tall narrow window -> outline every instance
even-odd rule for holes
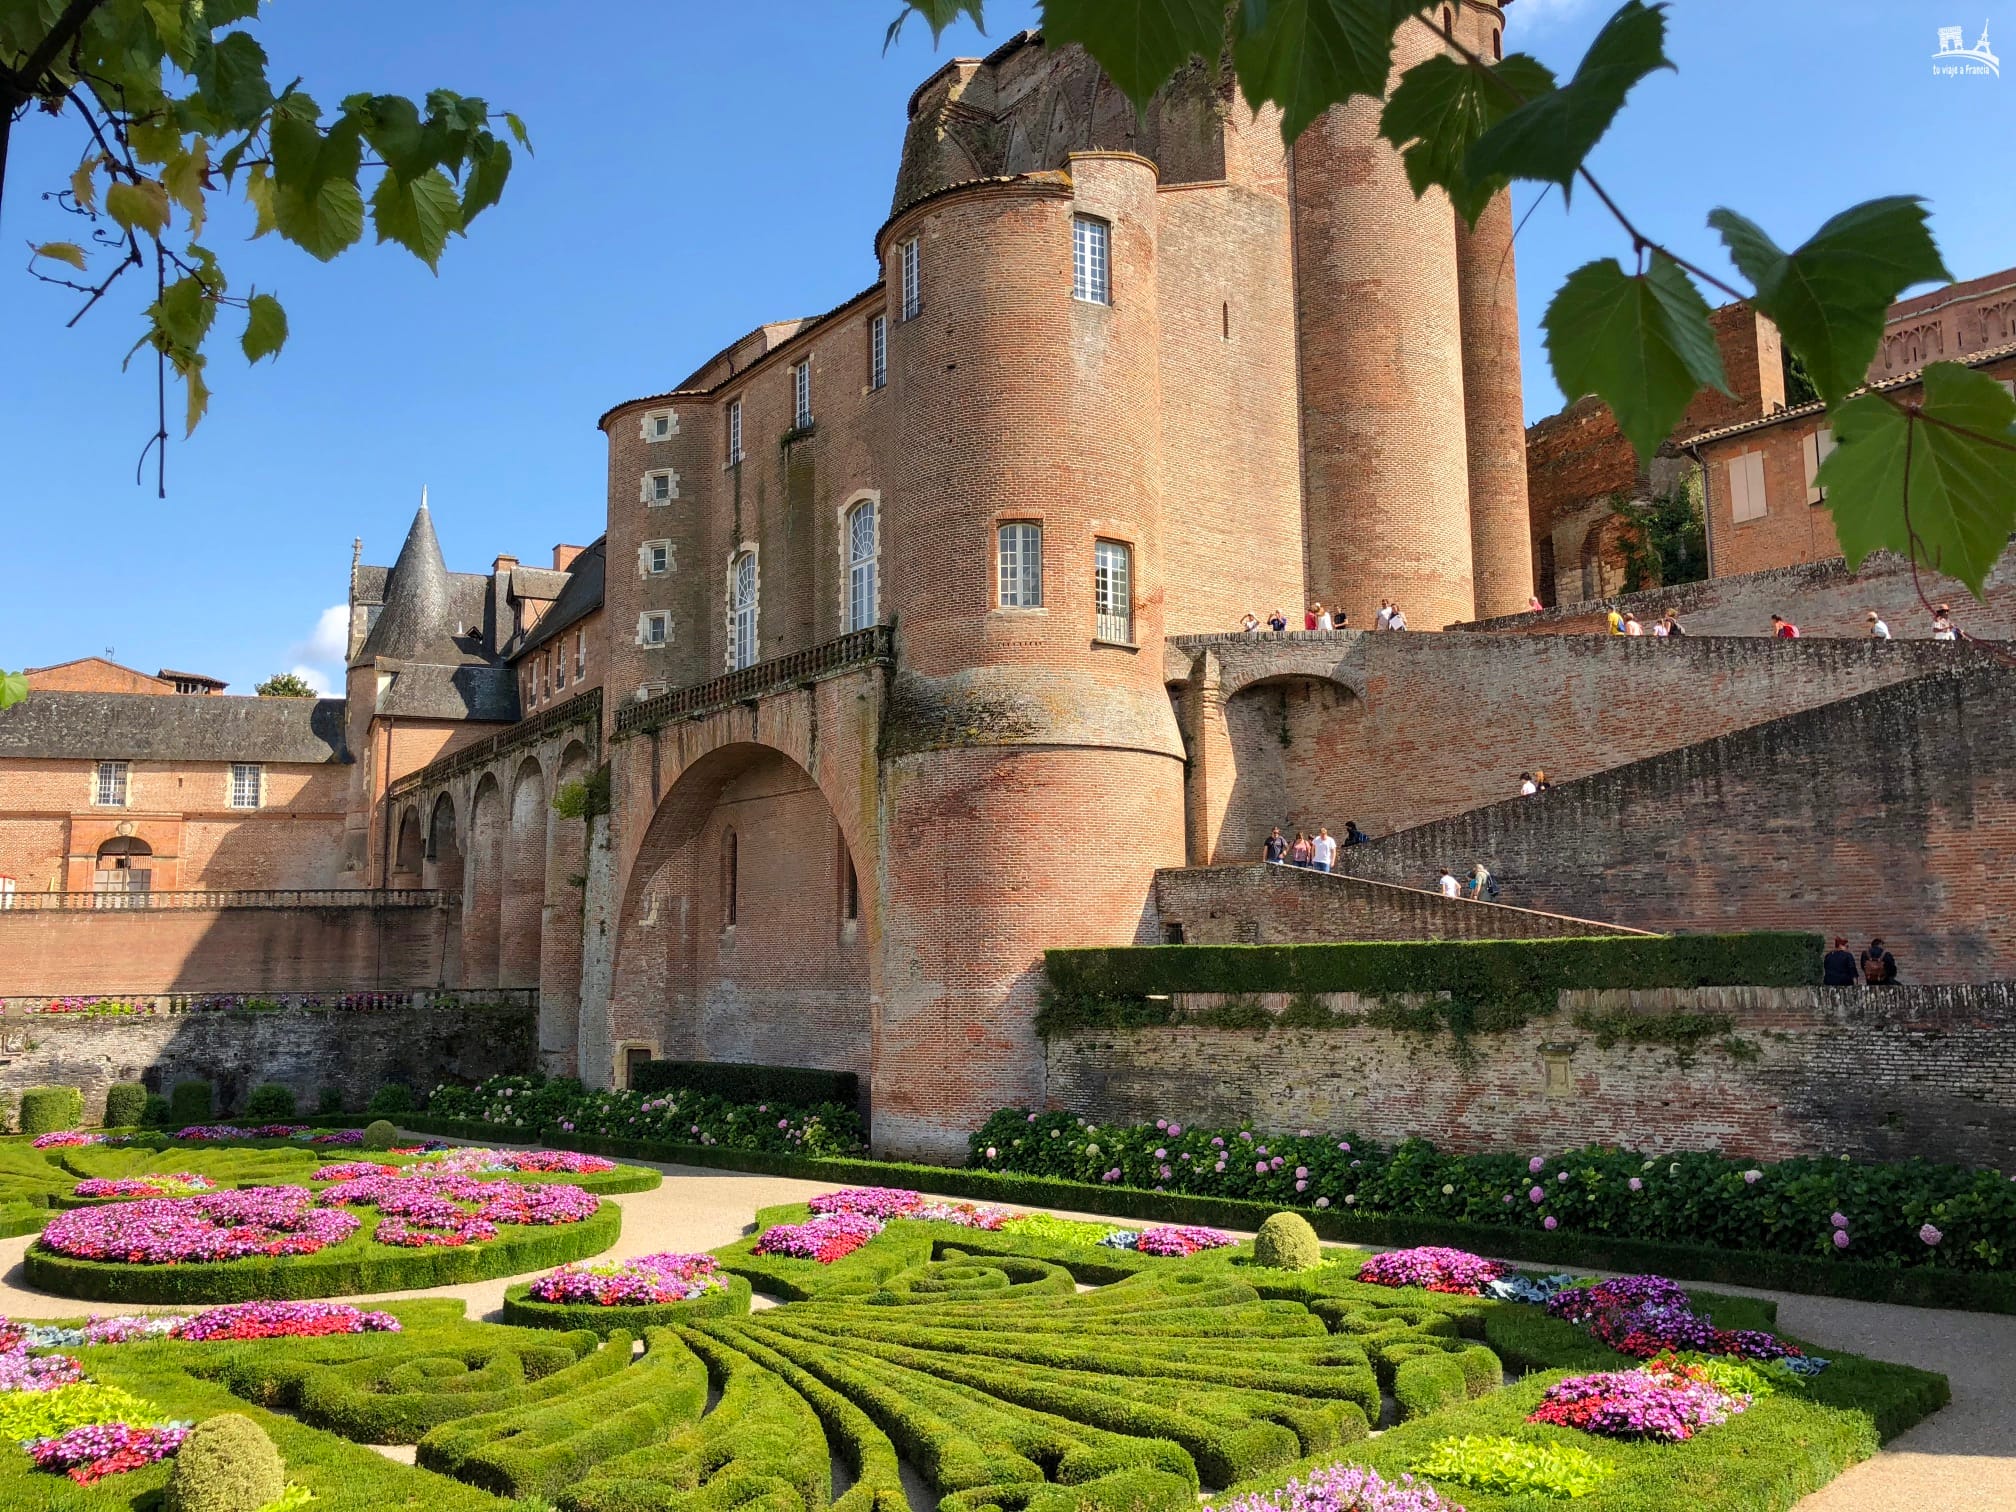
[[[565,689],[568,681],[566,656],[563,647],[556,646],[551,653],[553,668],[554,686],[556,691]]]
[[[794,406],[794,426],[799,429],[809,427],[813,422],[810,380],[810,358],[792,367]]]
[[[577,630],[575,648],[575,670],[577,683],[585,671],[587,658],[585,636],[585,630]]]
[[[259,809],[263,802],[263,768],[258,764],[234,763],[231,769],[230,808],[245,810]]]
[[[914,238],[904,243],[901,250],[901,319],[906,321],[915,318],[921,311],[921,251],[919,241]]]
[[[731,829],[724,835],[722,857],[722,918],[726,927],[733,927],[738,923],[739,901],[739,841],[735,831]]]
[[[1019,522],[1001,525],[998,537],[999,607],[1024,609],[1041,607],[1043,602],[1042,527],[1034,522]]]
[[[878,314],[871,318],[869,325],[869,376],[871,389],[878,389],[886,385],[887,363],[887,325],[886,316]]]
[[[877,507],[871,498],[854,505],[846,517],[848,601],[846,630],[851,632],[867,628],[875,623],[878,615],[878,566]]]
[[[1822,465],[1836,447],[1831,427],[1822,427],[1802,439],[1802,446],[1808,503],[1814,505],[1825,504],[1827,491],[1817,482],[1818,473]]]
[[[754,551],[745,551],[736,557],[731,568],[729,625],[730,637],[730,670],[738,670],[754,665],[758,658],[758,571]]]
[[[123,761],[102,761],[97,764],[94,803],[98,806],[125,807],[128,801],[128,763]]]
[[[842,920],[848,922],[857,921],[860,916],[860,892],[857,872],[850,855],[845,854],[843,841],[842,867],[843,871],[841,905]]]
[[[1130,645],[1133,640],[1131,617],[1131,550],[1126,544],[1099,539],[1095,544],[1095,587],[1096,639]]]
[[[738,398],[729,402],[727,409],[727,463],[732,466],[743,461],[743,426],[742,401]]]
[[[1110,304],[1110,227],[1106,221],[1078,215],[1073,221],[1074,281],[1073,295],[1078,300],[1101,304]]]

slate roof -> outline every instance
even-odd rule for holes
[[[583,549],[573,562],[565,586],[535,627],[513,653],[514,657],[524,655],[544,645],[601,607],[604,598],[606,573],[606,534]]]
[[[344,700],[234,696],[172,697],[138,694],[31,691],[26,700],[0,713],[0,758],[34,758],[326,764],[351,760],[344,745]]]
[[[507,667],[475,664],[447,665],[424,662],[382,661],[379,670],[396,674],[378,698],[377,713],[382,716],[411,717],[488,722],[515,722],[520,715],[516,675]]]
[[[570,574],[564,569],[548,569],[520,566],[511,569],[510,590],[516,597],[547,601],[555,600],[565,587]]]

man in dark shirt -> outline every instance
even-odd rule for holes
[[[1894,955],[1885,948],[1883,940],[1879,937],[1872,939],[1870,946],[1859,958],[1864,981],[1870,985],[1894,985],[1898,978],[1898,967]]]
[[[1288,842],[1283,835],[1281,830],[1277,825],[1265,842],[1265,860],[1269,863],[1279,864],[1284,860],[1288,847]]]
[[[1347,820],[1342,841],[1343,846],[1348,847],[1369,843],[1369,837],[1361,831],[1354,821]]]
[[[1848,942],[1845,937],[1834,937],[1833,948],[1823,957],[1823,985],[1839,987],[1852,986],[1859,980],[1858,964],[1855,955],[1847,948]]]

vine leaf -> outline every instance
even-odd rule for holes
[[[1902,405],[1876,393],[1854,397],[1830,410],[1836,445],[1816,477],[1833,511],[1837,534],[1851,571],[1872,551],[1887,548],[1963,582],[1979,597],[1986,576],[2006,548],[2016,517],[2016,402],[1998,382],[1960,363],[1934,363],[1924,370],[1922,399]]]
[[[136,231],[158,236],[165,229],[169,215],[169,202],[166,190],[158,180],[146,179],[136,183],[116,183],[108,189],[105,198],[106,212],[124,229],[130,232]]]
[[[1465,169],[1474,180],[1497,176],[1559,184],[1566,195],[1585,158],[1607,131],[1634,86],[1654,71],[1675,67],[1664,51],[1666,5],[1630,0],[1606,24],[1591,45],[1569,83],[1518,108],[1480,137],[1469,151]]]
[[[1239,9],[1233,62],[1246,100],[1255,107],[1268,100],[1282,107],[1282,136],[1290,143],[1330,107],[1356,95],[1383,97],[1391,70],[1394,32],[1416,10],[1416,0],[1246,0]],[[1105,52],[1087,46],[1103,67],[1109,64]]]
[[[1441,54],[1409,69],[1389,98],[1381,119],[1380,134],[1400,150],[1417,199],[1436,184],[1445,189],[1458,212],[1472,227],[1496,194],[1510,183],[1504,174],[1473,179],[1464,167],[1468,151],[1484,132],[1522,106],[1555,90],[1554,73],[1528,54],[1514,54],[1492,67],[1480,68]]]
[[[1043,9],[1043,33],[1050,46],[1077,42],[1099,62],[1104,72],[1137,107],[1143,107],[1164,83],[1194,57],[1216,59],[1222,51],[1226,19],[1224,0],[1046,0]]]
[[[1653,252],[1647,273],[1628,276],[1613,258],[1590,263],[1572,273],[1552,301],[1544,320],[1555,375],[1564,395],[1595,394],[1605,400],[1641,458],[1647,461],[1680,421],[1692,397],[1708,385],[1727,392],[1726,378],[1709,319],[1709,307],[1685,272],[1664,253]]]
[[[499,201],[512,166],[511,152],[508,144],[485,132],[480,134],[472,146],[469,172],[459,208],[459,224],[464,230],[477,215]]]
[[[270,194],[273,224],[281,234],[321,261],[329,261],[358,240],[362,233],[364,209],[363,197],[354,181],[333,176],[310,190],[277,183]]]
[[[934,44],[962,13],[970,14],[976,27],[984,33],[982,12],[984,0],[905,0],[904,7],[888,26],[884,43],[885,53],[896,41],[906,20],[913,13],[923,16],[932,33]],[[526,145],[520,135],[521,145]]]
[[[18,672],[0,672],[0,710],[23,701],[28,695],[29,689],[25,675]]]
[[[438,169],[430,169],[408,181],[388,172],[380,181],[370,200],[379,242],[392,241],[404,246],[434,271],[438,271],[438,261],[450,233],[462,228],[461,202],[453,183]]]
[[[47,242],[32,248],[32,255],[62,262],[81,272],[86,270],[86,254],[81,246],[67,242]]]
[[[1897,195],[1861,203],[1831,218],[1807,241],[1788,255],[1757,224],[1726,208],[1712,212],[1707,223],[1720,232],[1736,267],[1756,286],[1755,307],[1777,324],[1823,399],[1832,405],[1862,385],[1881,342],[1888,308],[1905,289],[1918,282],[1952,280],[1928,227],[1922,199]]]
[[[248,320],[242,339],[242,346],[248,362],[255,363],[265,357],[278,355],[288,336],[287,319],[283,308],[275,296],[254,293],[248,302]]]

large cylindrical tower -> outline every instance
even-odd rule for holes
[[[1329,111],[1302,134],[1291,152],[1302,408],[1309,594],[1350,609],[1354,625],[1369,625],[1382,597],[1394,600],[1417,630],[1472,618],[1474,600],[1460,299],[1453,208],[1439,188],[1416,200],[1397,151],[1378,137],[1379,103],[1359,97]],[[1411,19],[1397,33],[1395,76],[1439,47],[1435,31]]]
[[[1521,379],[1520,332],[1513,249],[1514,222],[1509,192],[1495,197],[1472,228],[1456,217],[1456,254],[1461,307],[1464,400],[1476,613],[1479,618],[1522,612],[1534,590]],[[1502,57],[1504,17],[1499,7],[1476,0],[1461,0],[1458,38],[1481,58]]]
[[[989,1110],[1040,1096],[1043,1058],[1032,1026],[1045,947],[1133,942],[1144,927],[1154,869],[1183,863],[1182,747],[1163,681],[1162,468],[1155,168],[1130,153],[1074,155],[1066,172],[950,188],[898,214],[880,240],[891,295],[888,375],[899,414],[885,497],[886,604],[895,614],[900,662],[881,739],[881,982],[872,1089],[877,1148],[899,1153],[952,1153]],[[904,320],[905,248],[910,244],[917,312]]]

